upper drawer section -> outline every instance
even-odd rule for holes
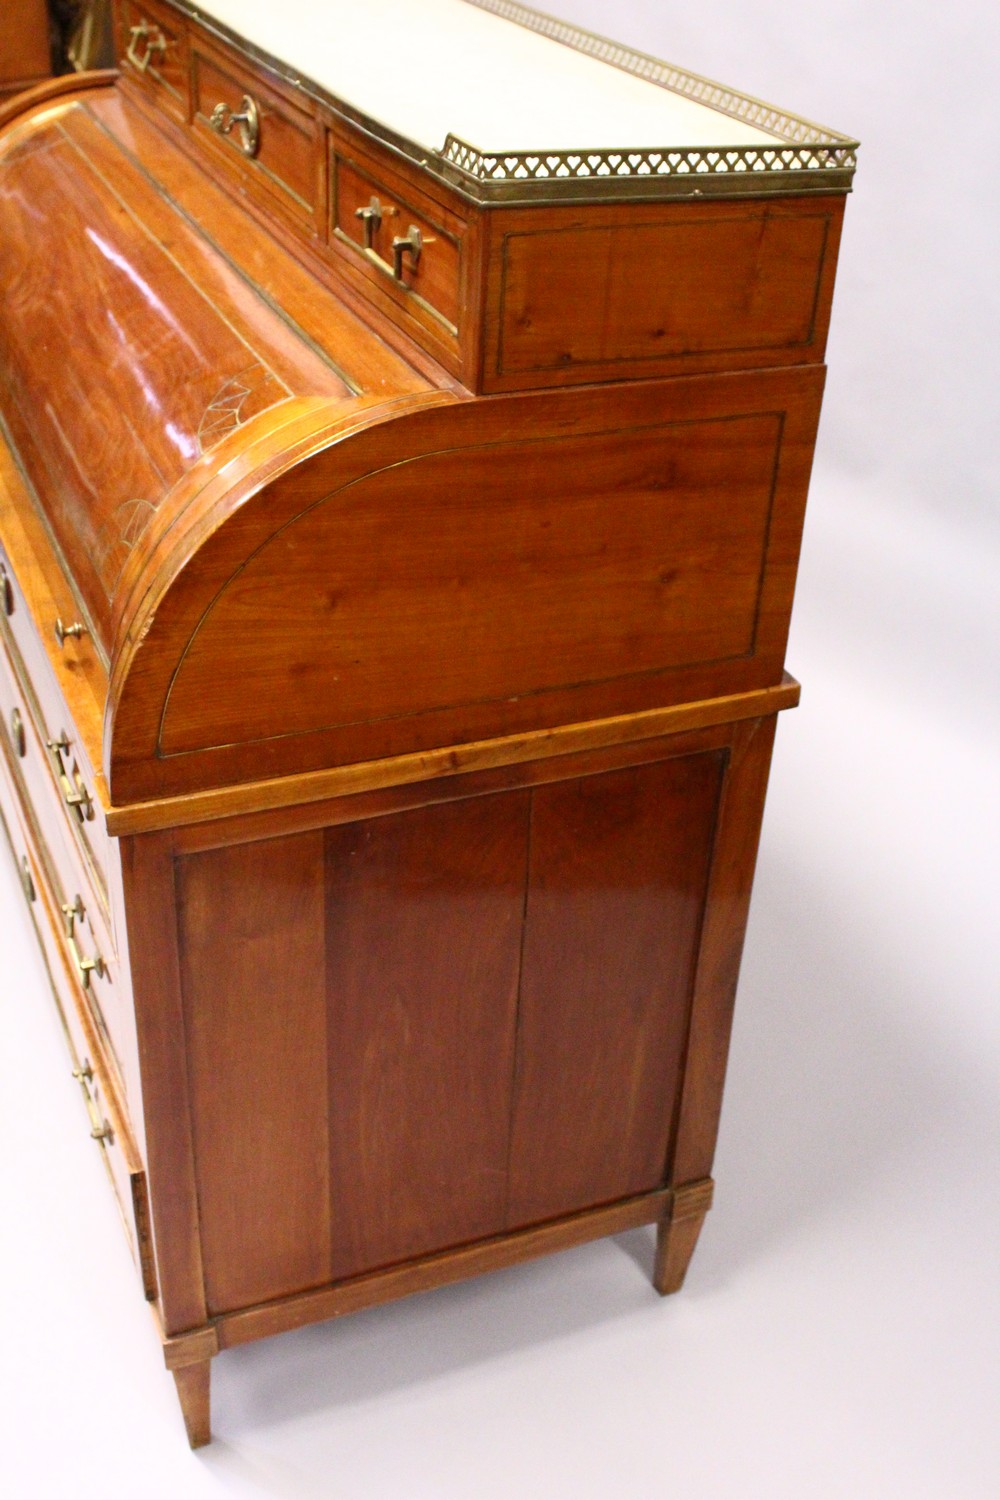
[[[258,71],[196,39],[192,44],[192,104],[196,129],[220,147],[219,158],[226,170],[245,184],[263,192],[278,211],[314,226],[322,181],[321,147],[313,114],[296,106],[287,94],[264,81]]]
[[[335,274],[475,392],[493,392],[823,361],[843,204],[855,162],[850,139],[550,21],[495,0],[416,7],[407,0],[381,0],[379,7],[241,6],[238,0],[212,0],[194,12],[184,0],[152,0],[156,34],[139,0],[117,0],[130,19],[131,70],[175,114],[184,89],[166,75],[174,56],[159,9],[187,40],[190,135],[204,146],[228,186],[298,236],[303,258],[323,280]],[[569,113],[557,104],[566,88],[576,103]],[[531,85],[517,71],[530,63]]]

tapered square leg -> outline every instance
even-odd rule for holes
[[[190,1445],[192,1449],[207,1445],[211,1442],[210,1393],[211,1361],[206,1361],[183,1366],[172,1370]]]
[[[712,1203],[713,1185],[711,1178],[676,1189],[673,1193],[669,1212],[658,1224],[657,1250],[653,1279],[654,1288],[663,1296],[680,1290],[698,1239],[705,1216]]]

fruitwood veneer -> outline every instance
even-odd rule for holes
[[[0,810],[51,972],[90,1126],[107,1163],[194,1446],[210,1440],[209,1361],[221,1349],[642,1224],[657,1225],[656,1289],[679,1289],[707,1210],[736,985],[777,713],[799,698],[783,664],[818,413],[843,200],[813,168],[697,202],[652,179],[639,196],[574,185],[572,196],[492,198],[176,0],[118,0],[121,73],[58,80],[0,107]],[[247,94],[259,105],[258,142],[223,126]]]

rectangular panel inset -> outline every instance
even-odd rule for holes
[[[329,1257],[326,1034],[324,959],[323,834],[318,832],[232,847],[186,857],[177,861],[181,968],[196,1173],[208,1309],[211,1315],[326,1281]]]
[[[829,219],[826,214],[792,218],[745,212],[729,217],[675,218],[669,222],[641,225],[576,227],[509,235],[504,244],[503,310],[497,373],[551,370],[575,365],[660,360],[668,357],[801,346],[810,342]]]
[[[753,650],[783,422],[780,414],[768,412],[645,428],[445,450],[396,464],[335,493],[281,530],[236,573],[202,620],[172,684],[159,744],[164,755],[264,737],[272,731],[279,701],[283,735],[519,698],[525,695],[746,656]],[[245,648],[257,693],[218,693],[219,663]],[[280,628],[261,629],[262,612],[280,609]]]
[[[498,1232],[502,1228],[526,857],[528,792],[443,805],[331,829],[327,832],[331,1199],[333,1207],[333,1276],[342,1277]]]
[[[534,792],[507,1222],[510,1228],[651,1190],[664,1179],[724,757],[718,750],[539,788]]]

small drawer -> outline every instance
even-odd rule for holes
[[[63,780],[73,789],[84,784],[72,755],[59,747],[51,749],[43,745],[34,722],[12,679],[9,660],[0,647],[0,728],[22,797],[28,803],[64,889],[72,888],[82,892],[103,948],[107,951],[112,947],[109,904],[107,893],[94,866],[84,858],[80,842],[73,837],[69,819],[76,817],[76,809],[65,810]],[[58,764],[64,768],[58,780],[55,768]]]
[[[36,862],[44,868],[46,886],[57,915],[65,964],[75,978],[81,1004],[87,1008],[125,1094],[124,1072],[116,1039],[128,1035],[119,980],[119,962],[112,938],[106,902],[89,878],[74,844],[67,836],[66,821],[58,802],[58,795],[33,723],[10,692],[9,662],[0,648],[0,748],[20,809],[21,828],[32,841]]]
[[[29,855],[31,841],[9,760],[2,741],[0,739],[0,813],[25,897],[29,905],[33,905],[37,896],[33,865]]]
[[[32,721],[53,784],[55,799],[84,867],[107,910],[109,849],[105,821],[94,796],[93,772],[71,729],[72,721],[8,559],[0,547],[0,710],[9,731],[11,715],[16,709],[24,723]],[[78,653],[79,643],[72,641],[67,649]],[[73,667],[73,659],[67,659],[67,670]],[[66,617],[69,621],[72,611],[67,607]]]
[[[127,75],[139,80],[168,112],[183,120],[189,117],[189,69],[187,36],[179,19],[154,4],[125,0],[119,11],[119,51],[123,70]]]
[[[379,284],[406,300],[419,303],[454,336],[458,334],[460,296],[461,235],[446,228],[430,200],[423,200],[417,195],[400,196],[363,165],[334,149],[331,165],[331,199],[332,231],[335,239],[356,249]]]
[[[299,221],[314,219],[321,166],[317,133],[313,116],[298,108],[237,61],[199,46],[193,50],[192,85],[196,127],[204,136],[219,143],[220,157],[253,195],[262,194],[265,206],[277,206]]]

